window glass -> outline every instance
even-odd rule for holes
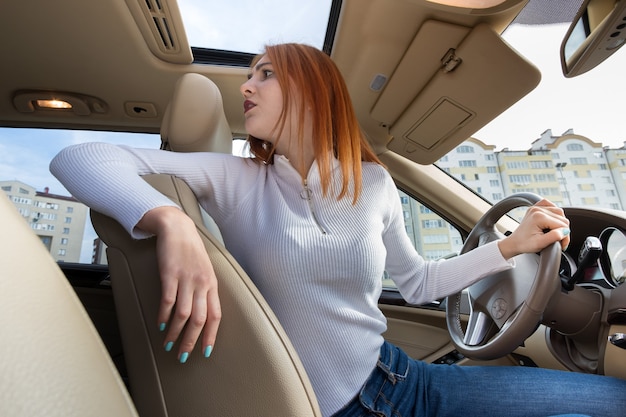
[[[13,203],[30,227],[46,246],[54,259],[62,262],[96,263],[107,262],[93,255],[105,251],[96,249],[103,244],[97,237],[90,220],[87,207],[73,198],[67,190],[49,172],[49,161],[62,149],[72,144],[88,142],[103,142],[115,144],[125,144],[140,148],[159,148],[161,143],[159,134],[41,129],[0,128],[0,148],[3,158],[0,162],[0,187]],[[245,156],[246,152],[243,140],[234,141],[233,154]]]
[[[405,229],[413,245],[421,256],[428,260],[433,260],[452,257],[459,254],[463,244],[463,240],[460,231],[429,208],[403,191],[398,189],[399,196],[402,206],[405,223]],[[383,278],[383,286],[387,289],[395,289],[396,287],[391,277],[386,273]]]
[[[3,156],[0,162],[0,185],[30,227],[45,245],[55,260],[69,262],[92,263],[92,256],[96,235],[89,219],[87,207],[72,198],[70,194],[49,172],[49,162],[62,148],[76,143],[87,142],[127,143],[137,147],[158,148],[160,144],[160,135],[150,134],[41,129],[0,128],[0,151]]]
[[[189,44],[193,47],[207,48],[256,54],[262,50],[265,43],[299,42],[310,44],[322,50],[330,13],[332,0],[265,0],[261,1],[233,0],[224,3],[199,0],[179,0],[178,3]]]

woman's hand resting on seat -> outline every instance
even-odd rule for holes
[[[161,330],[166,330],[164,343],[164,347],[168,352],[180,337],[178,356],[180,362],[185,363],[201,334],[202,351],[205,357],[209,356],[213,347],[221,318],[221,309],[218,294],[218,283],[211,262],[193,221],[182,211],[174,207],[159,207],[146,213],[136,226],[157,236],[157,253],[161,282],[162,294],[158,317],[158,324]]]
[[[535,253],[540,251],[554,242],[560,241],[562,249],[565,250],[569,244],[570,240],[569,220],[565,216],[563,210],[549,201],[544,199],[529,208],[519,226],[512,234],[498,242],[499,247],[502,254],[505,259],[509,259],[517,255],[524,253]]]

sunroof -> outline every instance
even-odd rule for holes
[[[323,49],[330,15],[332,0],[212,0],[178,0],[189,43],[194,49],[201,48],[256,54],[263,50],[264,45],[288,42],[296,42],[305,43]]]

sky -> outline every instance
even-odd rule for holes
[[[495,144],[498,150],[507,147],[513,150],[524,150],[547,129],[551,129],[554,135],[560,135],[569,129],[594,141],[613,148],[622,147],[626,138],[626,127],[623,122],[624,114],[624,83],[615,75],[623,72],[626,67],[626,48],[620,49],[597,67],[591,71],[573,78],[565,78],[562,73],[560,59],[560,42],[568,27],[567,23],[554,25],[534,26],[514,25],[505,32],[504,37],[516,50],[540,68],[542,80],[537,88],[519,101],[490,124],[477,132],[473,136],[488,144]]]
[[[528,26],[516,25],[505,32],[504,38],[525,57],[537,65],[542,73],[542,83],[532,92],[510,108],[494,121],[473,135],[488,145],[496,145],[496,151],[506,147],[512,150],[527,150],[544,131],[551,129],[554,135],[560,135],[569,129],[594,141],[613,148],[622,147],[626,138],[626,130],[622,121],[624,88],[621,84],[615,85],[610,83],[626,66],[626,47],[618,51],[593,71],[571,79],[562,76],[559,53],[560,41],[568,25]],[[203,16],[196,9],[199,0],[181,0],[181,6],[191,45],[211,45],[216,48],[232,47],[255,53],[260,51],[265,43],[296,41],[322,46],[327,14],[321,11],[320,4],[329,0],[310,0],[287,3],[293,5],[294,10],[284,11],[284,3],[280,14],[276,14],[275,0],[256,1],[242,0],[230,0],[226,2],[214,2],[211,16]],[[49,187],[51,193],[65,195],[69,194],[61,184],[48,173],[48,162],[60,149],[74,143],[89,141],[124,142],[124,134],[114,133],[0,128],[0,180],[19,180],[39,190]],[[133,140],[137,147],[158,147],[160,141],[157,135],[133,135]],[[221,14],[227,6],[245,10],[236,26]],[[88,232],[83,246],[84,262],[88,262],[94,233],[88,221]],[[303,33],[287,40],[276,33],[298,29]],[[270,22],[270,25],[255,25],[256,22]],[[260,27],[270,27],[264,32]]]

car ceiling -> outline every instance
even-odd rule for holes
[[[440,5],[424,0],[343,0],[331,54],[347,80],[358,117],[370,140],[379,152],[390,149],[419,163],[430,164],[464,140],[535,87],[541,77],[538,71],[501,41],[499,35],[516,17],[525,24],[572,20],[579,2],[535,0],[520,14],[526,0],[506,0],[497,6],[485,9],[471,9]],[[165,59],[157,54],[138,7],[146,0],[115,0],[99,2],[76,0],[38,1],[12,1],[3,5],[0,24],[4,40],[0,45],[3,67],[0,83],[0,126],[118,130],[123,131],[158,132],[161,119],[176,80],[187,71],[201,73],[212,79],[222,91],[225,111],[233,133],[240,136],[245,135],[239,86],[245,79],[247,68],[224,65],[205,65],[188,62],[189,50],[174,0],[161,1],[174,11],[173,30],[181,35],[182,47],[173,59]],[[70,93],[90,103],[92,110],[88,115],[19,110],[19,99],[38,93]],[[461,54],[459,67],[447,73],[442,68],[442,59],[451,49]],[[491,65],[481,65],[487,57]],[[134,112],[139,106],[147,111]]]

